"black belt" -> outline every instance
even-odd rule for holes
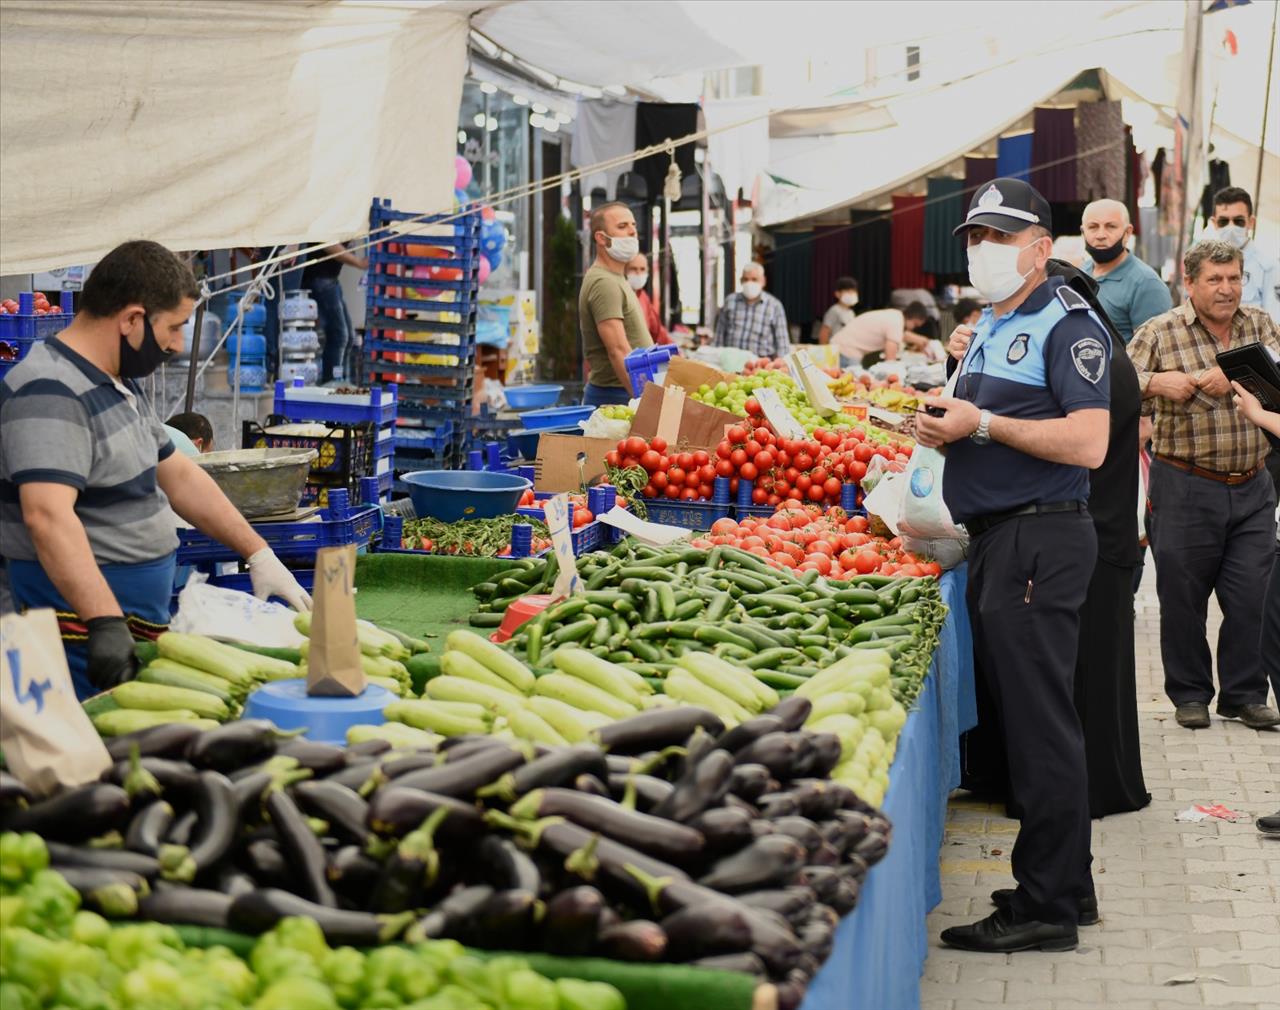
[[[1087,511],[1085,503],[1077,501],[1061,501],[1047,503],[1031,504],[1004,512],[996,513],[973,517],[963,524],[971,537],[976,536],[1009,519],[1026,516]]]

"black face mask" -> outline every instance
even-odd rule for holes
[[[1122,239],[1110,247],[1099,248],[1086,244],[1086,251],[1095,263],[1105,264],[1114,261],[1125,249],[1125,241]]]
[[[151,375],[161,364],[167,361],[173,356],[173,352],[162,349],[158,343],[150,319],[144,315],[144,336],[139,348],[135,349],[123,335],[120,339],[120,358],[119,373],[122,378],[138,379]]]

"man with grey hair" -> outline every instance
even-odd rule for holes
[[[1144,399],[1154,403],[1154,452],[1149,489],[1153,549],[1156,559],[1165,688],[1180,726],[1195,729],[1211,725],[1208,706],[1214,695],[1213,668],[1206,633],[1208,595],[1215,592],[1224,616],[1217,643],[1218,714],[1257,729],[1280,725],[1280,714],[1266,705],[1267,683],[1260,658],[1263,594],[1273,561],[1275,491],[1263,464],[1270,449],[1263,433],[1234,412],[1230,385],[1214,357],[1221,351],[1257,341],[1280,355],[1280,328],[1262,308],[1241,305],[1243,262],[1239,248],[1213,239],[1195,244],[1184,256],[1185,303],[1146,322],[1127,345]]]
[[[727,297],[716,320],[714,345],[749,351],[757,357],[783,358],[791,351],[785,311],[780,301],[773,295],[764,291],[765,275],[764,267],[756,262],[750,262],[742,269],[740,290]]]
[[[1132,338],[1134,331],[1149,319],[1171,309],[1172,301],[1168,287],[1153,269],[1128,250],[1127,243],[1133,232],[1128,210],[1124,203],[1113,199],[1099,199],[1088,204],[1083,213],[1081,230],[1089,260],[1084,265],[1084,270],[1098,283],[1097,296],[1108,316],[1127,344]]]

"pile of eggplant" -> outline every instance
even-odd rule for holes
[[[565,748],[534,748],[486,736],[450,738],[433,750],[393,750],[382,740],[344,748],[287,738],[269,722],[245,721],[203,731],[180,723],[155,727],[108,743],[117,764],[98,782],[40,802],[25,802],[19,791],[7,789],[0,830],[35,831],[50,841],[52,863],[101,911],[155,920],[263,932],[287,915],[305,915],[317,921],[332,944],[366,945],[448,937],[479,948],[600,956],[627,961],[684,963],[748,973],[777,983],[782,1008],[795,1006],[831,948],[838,919],[854,908],[866,871],[886,853],[891,828],[885,817],[826,776],[841,756],[838,738],[802,730],[811,703],[792,696],[772,710],[726,731],[718,716],[696,706],[653,710],[595,729],[592,740]],[[136,911],[117,901],[123,888],[136,895]]]

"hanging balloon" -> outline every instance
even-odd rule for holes
[[[506,231],[500,224],[495,222],[481,226],[481,246],[487,253],[501,251],[505,246],[507,239]]]
[[[469,197],[464,188],[458,187],[460,188],[455,189],[454,196],[456,201],[460,206],[465,207],[469,201]]]
[[[479,284],[484,284],[488,279],[492,270],[490,262],[484,255],[479,258],[478,271],[478,280]]]
[[[491,222],[495,220],[495,212],[492,206],[485,205],[480,208],[481,217],[484,222]]]
[[[473,174],[471,164],[461,155],[455,155],[455,189],[460,190],[465,190],[472,180]]]
[[[486,252],[481,259],[487,262],[491,271],[496,271],[500,266],[503,261],[503,256],[499,250],[494,252]]]

